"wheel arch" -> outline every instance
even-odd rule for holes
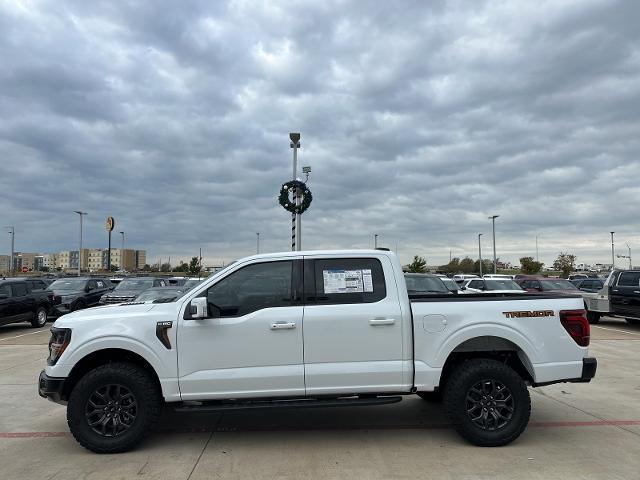
[[[482,335],[469,338],[459,343],[450,350],[443,365],[439,381],[439,386],[441,390],[454,369],[465,362],[475,359],[485,358],[497,360],[513,368],[526,382],[531,383],[535,382],[535,373],[531,359],[524,348],[510,339],[495,335]]]
[[[75,386],[85,374],[99,366],[115,362],[128,362],[139,366],[148,372],[160,391],[162,391],[161,384],[157,372],[149,362],[139,354],[129,350],[118,348],[106,348],[94,351],[86,355],[75,364],[64,383],[62,395],[62,399],[66,401]]]

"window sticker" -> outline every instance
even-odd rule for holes
[[[373,285],[371,272],[370,268],[365,270],[323,270],[324,294],[345,293],[352,293],[373,292]]]

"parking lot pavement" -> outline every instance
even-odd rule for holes
[[[132,478],[137,476],[157,479],[262,478],[305,479],[412,479],[419,478],[460,479],[639,479],[640,466],[640,328],[615,319],[605,319],[592,329],[591,353],[599,358],[598,376],[589,384],[561,384],[531,390],[533,404],[531,424],[519,440],[506,447],[492,449],[469,446],[448,427],[441,408],[412,396],[395,405],[368,407],[212,414],[176,414],[166,407],[159,429],[136,451],[118,455],[96,455],[81,448],[68,433],[64,407],[41,400],[36,393],[36,380],[47,353],[48,329],[36,330],[23,326],[0,326],[0,462],[3,478],[16,479]]]

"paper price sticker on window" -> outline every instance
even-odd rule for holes
[[[352,293],[373,292],[373,285],[371,272],[370,268],[365,270],[323,270],[324,294],[342,293]]]

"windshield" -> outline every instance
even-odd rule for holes
[[[448,293],[448,290],[441,280],[437,277],[421,276],[406,276],[405,279],[409,293],[416,293],[423,292],[436,293],[440,292],[444,293]]]
[[[113,291],[122,290],[145,290],[152,287],[154,281],[153,279],[139,278],[132,279],[125,279],[118,284]]]
[[[196,279],[192,279],[186,281],[183,286],[186,289],[190,289],[199,284],[203,281],[202,280]]]
[[[87,281],[79,279],[60,279],[53,282],[48,288],[49,290],[74,291],[83,290],[85,287]]]
[[[543,290],[579,290],[572,283],[566,280],[560,279],[554,280],[550,280],[539,280]]]
[[[453,280],[447,277],[440,277],[440,279],[444,284],[447,288],[447,289],[451,291],[456,292],[459,290],[458,284]]]
[[[162,298],[175,300],[183,294],[182,290],[163,288],[161,289],[153,290],[149,290],[142,293],[136,298],[136,301],[150,301]]]
[[[511,280],[506,280],[492,279],[490,280],[485,280],[485,289],[488,290],[523,290],[515,281]]]

